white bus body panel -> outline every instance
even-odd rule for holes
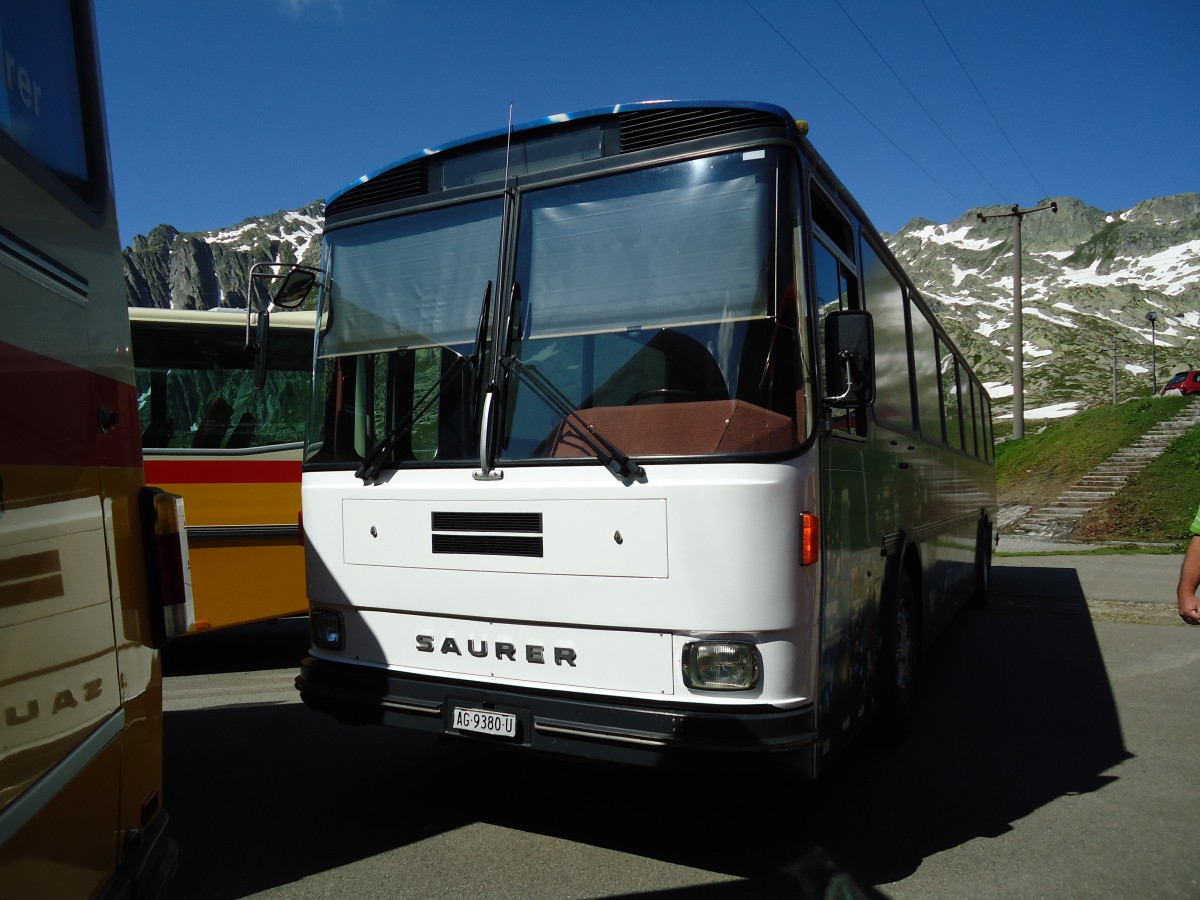
[[[730,704],[771,704],[787,709],[812,701],[816,683],[819,566],[800,565],[800,513],[816,510],[816,483],[808,455],[781,464],[646,465],[647,479],[627,486],[599,466],[509,467],[500,481],[476,482],[470,469],[405,471],[378,485],[365,486],[349,472],[305,472],[303,486],[309,596],[313,606],[339,610],[346,618],[346,648],[341,654],[314,650],[314,656],[420,674],[442,673],[461,680],[621,696]],[[430,520],[434,512],[541,513],[544,547],[541,557],[433,553]],[[755,691],[718,694],[690,690],[682,679],[683,644],[700,637],[727,637],[756,643],[763,662],[763,677]]]

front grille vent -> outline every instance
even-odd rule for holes
[[[352,210],[419,196],[428,193],[427,160],[420,158],[375,176],[366,182],[348,190],[329,204],[326,209],[326,217]]]
[[[461,554],[541,558],[543,554],[542,517],[541,513],[433,512],[431,516],[432,534],[432,553],[437,554]]]
[[[432,512],[432,529],[436,532],[452,531],[457,532],[498,532],[531,534],[540,534],[542,530],[542,515],[538,513],[489,513],[467,512]]]
[[[634,111],[620,115],[621,139],[621,153],[628,153],[683,141],[715,136],[753,128],[780,127],[783,123],[778,116],[760,110],[719,108],[668,108]]]
[[[507,556],[539,558],[543,556],[543,540],[541,536],[532,537],[499,535],[478,535],[434,534],[432,538],[432,553],[437,554],[453,554]]]

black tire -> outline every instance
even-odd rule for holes
[[[905,737],[911,726],[917,703],[920,650],[918,600],[915,587],[907,572],[901,570],[891,603],[885,609],[887,613],[882,622],[883,636],[878,688],[879,714],[876,730],[880,742],[886,746],[898,744]]]
[[[991,601],[992,579],[992,533],[990,525],[985,520],[980,523],[978,529],[975,562],[975,580],[972,593],[967,604],[974,609],[984,609]]]

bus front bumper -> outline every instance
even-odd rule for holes
[[[428,678],[360,665],[305,657],[295,684],[305,705],[351,724],[378,724],[456,736],[542,752],[634,765],[662,765],[683,756],[813,751],[817,737],[815,711],[811,705],[793,711],[764,706],[713,709],[693,704],[635,705],[627,701],[490,687],[470,682]],[[478,736],[452,727],[455,709],[476,709],[516,716],[516,728],[513,737]]]

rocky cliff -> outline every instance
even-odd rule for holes
[[[235,226],[217,231],[182,233],[169,225],[159,225],[146,236],[138,235],[123,252],[124,270],[128,301],[131,306],[206,310],[218,307],[246,308],[247,275],[255,262],[298,262],[319,266],[320,242],[324,204],[318,200],[300,209],[247,219]]]

